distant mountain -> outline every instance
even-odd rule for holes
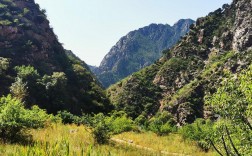
[[[103,85],[103,86],[107,87],[114,83],[139,70],[153,63],[162,56],[162,51],[173,46],[178,40],[188,32],[190,25],[194,23],[194,21],[190,19],[182,19],[173,25],[174,26],[159,24],[153,24],[128,33],[127,35],[123,37],[113,46],[109,52],[104,58],[98,68],[90,68],[95,74]]]
[[[26,104],[30,106],[36,104],[45,109],[50,113],[55,113],[60,110],[67,110],[75,114],[98,112],[105,112],[111,109],[111,106],[103,90],[93,74],[91,72],[86,64],[77,57],[70,51],[66,51],[59,42],[51,27],[50,27],[44,10],[40,10],[39,4],[35,4],[34,0],[1,0],[0,3],[0,84],[0,96],[12,93],[13,96],[22,97]],[[15,89],[20,91],[15,93]]]

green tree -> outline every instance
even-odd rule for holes
[[[9,60],[6,58],[0,57],[0,75],[2,75],[4,71],[6,71],[9,67]]]
[[[22,101],[23,101],[28,94],[27,87],[27,83],[22,81],[24,80],[21,79],[21,78],[17,77],[15,82],[13,83],[12,84],[10,88],[10,91],[13,96],[14,97]]]
[[[241,155],[252,155],[252,128],[250,118],[251,120],[252,114],[252,64],[249,68],[243,71],[239,74],[229,74],[230,76],[222,82],[221,87],[211,96],[206,97],[206,103],[210,105],[214,108],[215,113],[219,114],[222,119],[226,121],[221,124],[219,129],[222,133],[219,138],[223,144],[219,149],[223,149],[227,153],[230,155],[232,154]]]
[[[38,82],[41,78],[38,72],[34,67],[30,66],[26,66],[22,65],[24,66],[17,66],[13,69],[15,69],[17,73],[17,80],[18,78],[22,79],[22,82],[26,84],[27,92],[28,94],[25,99],[27,105],[31,105],[35,103],[39,103],[41,98],[42,94],[41,92],[42,90],[41,86],[38,85]]]
[[[64,97],[67,97],[66,92],[67,79],[65,73],[61,72],[54,72],[51,76],[45,75],[43,77],[40,82],[40,83],[43,87],[45,96],[45,98],[49,104],[50,101],[51,105],[45,105],[45,109],[46,107],[48,111],[52,113],[56,113],[59,110],[68,109],[64,106],[65,104],[66,98]]]

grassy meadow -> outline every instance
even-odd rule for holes
[[[192,142],[185,141],[181,139],[181,137],[175,134],[172,134],[168,136],[161,137],[151,132],[147,132],[139,133],[131,132],[123,133],[118,135],[112,136],[112,138],[124,140],[132,140],[131,145],[124,143],[120,143],[111,141],[108,145],[99,145],[94,143],[93,137],[91,133],[91,129],[84,126],[68,125],[58,124],[54,124],[46,128],[37,130],[31,130],[30,133],[33,137],[33,142],[27,145],[9,144],[0,143],[0,155],[3,156],[44,156],[94,156],[102,155],[107,156],[113,155],[111,156],[133,156],[144,155],[148,156],[157,155],[174,155],[174,153],[179,153],[176,155],[193,155],[197,156],[204,155],[216,155],[212,152],[206,153],[202,151]],[[147,150],[133,145],[138,145],[149,148],[152,150]],[[161,151],[166,151],[167,153],[161,153]],[[169,151],[172,154],[167,154]]]

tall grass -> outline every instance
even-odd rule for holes
[[[91,130],[84,126],[83,126],[55,124],[51,126],[44,129],[36,130],[32,130],[31,133],[33,136],[34,142],[29,145],[22,145],[0,144],[0,156],[4,155],[11,156],[99,156],[97,155],[106,156],[122,155],[128,156],[139,155],[157,155],[148,151],[140,150],[130,147],[126,145],[120,145],[112,143],[105,145],[96,145],[91,134]]]
[[[153,149],[155,150],[151,151],[137,148],[126,144],[121,144],[114,142],[112,142],[106,145],[99,145],[95,144],[91,133],[91,129],[84,126],[54,124],[49,127],[43,129],[37,130],[30,130],[34,140],[33,144],[26,145],[0,144],[0,156],[140,156],[138,155],[145,156],[162,155],[160,151],[165,151],[173,153],[188,154],[197,156],[202,155],[214,155],[214,152],[205,153],[199,149],[191,142],[184,142],[179,135],[171,135],[162,137],[158,136],[151,132],[139,133],[129,132],[114,136],[116,138],[124,140],[133,140],[133,143],[136,144]]]
[[[133,143],[141,146],[151,148],[156,151],[163,151],[169,153],[177,153],[183,155],[202,156],[213,156],[217,154],[215,152],[211,150],[207,153],[200,149],[195,142],[185,140],[178,134],[170,134],[167,136],[158,136],[152,132],[137,133],[133,132],[128,132],[117,135],[113,137],[119,139],[126,141],[133,141]]]

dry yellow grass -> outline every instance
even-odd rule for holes
[[[93,138],[91,134],[91,130],[84,126],[83,126],[55,124],[43,129],[37,130],[32,130],[31,133],[33,136],[34,141],[34,145],[24,146],[20,145],[0,144],[0,156],[55,156],[99,156],[153,156],[157,156],[162,155],[159,151],[163,150],[171,152],[186,154],[191,154],[196,156],[203,155],[213,155],[213,153],[205,153],[199,150],[195,145],[190,142],[183,142],[181,138],[177,135],[172,135],[165,137],[159,137],[154,134],[149,132],[143,133],[135,133],[133,132],[125,133],[115,136],[115,138],[133,140],[135,144],[138,144],[155,150],[156,151],[151,151],[137,148],[126,144],[114,143],[113,142],[107,145],[95,145]]]
[[[0,156],[43,156],[89,156],[87,155],[96,156],[109,156],[107,155],[114,156],[118,156],[116,155],[122,156],[147,155],[145,156],[157,155],[148,151],[136,149],[125,145],[120,145],[111,143],[107,145],[95,145],[93,138],[91,134],[91,130],[84,126],[83,126],[55,124],[51,126],[43,129],[37,130],[32,130],[31,133],[33,136],[34,141],[34,145],[25,146],[21,145],[0,144]]]
[[[182,137],[177,134],[171,134],[167,136],[158,136],[155,134],[151,132],[140,133],[130,132],[126,132],[128,133],[124,133],[114,136],[114,138],[132,142],[135,144],[145,147],[151,148],[157,151],[165,151],[171,153],[178,153],[183,155],[202,156],[211,156],[216,155],[216,153],[212,151],[207,152],[207,153],[203,151],[199,148],[197,147],[196,143],[195,143],[191,141],[186,141],[181,138]]]

